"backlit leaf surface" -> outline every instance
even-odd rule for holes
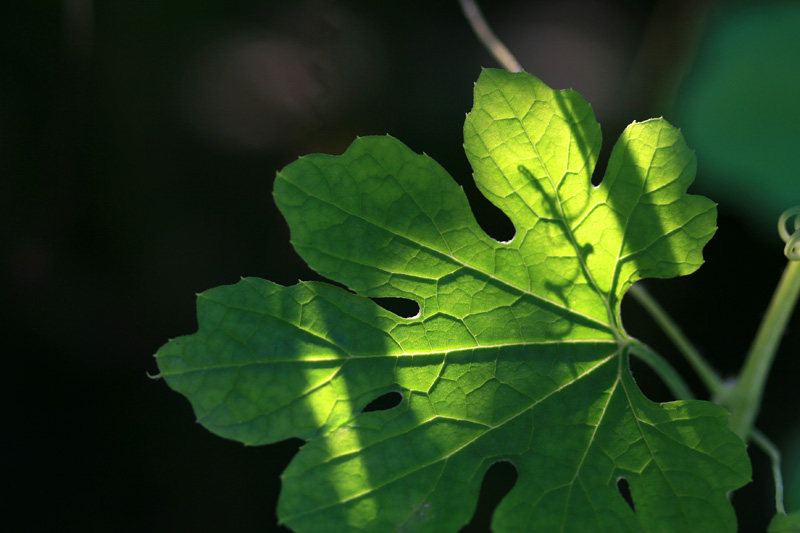
[[[519,471],[516,484],[494,513],[494,531],[734,531],[737,523],[726,494],[749,481],[750,467],[743,443],[726,428],[727,412],[710,403],[691,400],[655,405],[639,391],[627,367],[631,341],[620,323],[620,300],[630,284],[644,277],[666,278],[691,273],[702,263],[702,248],[715,232],[715,206],[705,198],[685,194],[695,172],[695,159],[677,130],[661,119],[630,124],[614,147],[605,177],[597,188],[589,182],[602,141],[591,107],[573,91],[554,91],[529,74],[485,69],[475,86],[475,101],[464,127],[465,147],[479,189],[513,221],[517,235],[508,243],[489,238],[476,223],[463,191],[439,164],[388,136],[359,138],[341,156],[305,155],[278,173],[274,197],[290,226],[293,246],[314,270],[350,289],[314,282],[285,287],[255,277],[204,292],[198,298],[199,332],[170,341],[157,354],[158,364],[169,385],[189,398],[201,423],[219,435],[256,446],[297,436],[308,441],[285,470],[278,510],[281,521],[297,531],[458,531],[473,515],[483,474],[497,461],[508,461]],[[369,299],[379,297],[403,297],[419,303],[419,315],[402,319]],[[400,405],[385,411],[361,412],[371,401],[392,390],[403,394]],[[632,510],[616,488],[620,477],[627,480],[636,510]]]

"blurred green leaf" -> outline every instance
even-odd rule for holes
[[[723,15],[713,23],[701,46],[694,66],[684,85],[676,108],[677,118],[690,142],[701,156],[702,185],[713,192],[716,197],[734,205],[763,228],[773,232],[778,216],[786,209],[800,202],[800,172],[798,168],[798,147],[800,143],[800,29],[800,4],[787,2],[738,8]]]
[[[800,533],[800,511],[787,514],[776,514],[769,524],[768,533]]]

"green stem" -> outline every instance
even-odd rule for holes
[[[691,343],[679,327],[659,304],[645,289],[638,285],[632,285],[629,292],[637,301],[653,318],[692,366],[712,396],[717,396],[723,391],[724,387],[721,379],[700,353]]]
[[[784,503],[784,492],[783,481],[781,471],[781,457],[778,448],[762,433],[757,429],[753,428],[751,435],[753,442],[770,458],[775,482],[775,501],[777,513],[786,514]]]
[[[514,56],[492,31],[474,0],[460,0],[460,4],[464,13],[476,35],[486,48],[494,57],[502,67],[511,72],[521,72],[522,68]]]
[[[771,301],[746,359],[745,364],[731,396],[731,417],[728,426],[745,441],[750,435],[754,422],[759,410],[766,380],[783,333],[800,294],[800,261],[789,261]]]
[[[631,353],[647,364],[664,382],[676,398],[680,400],[694,399],[695,397],[691,390],[677,371],[670,365],[668,361],[646,345],[637,342],[632,345]]]

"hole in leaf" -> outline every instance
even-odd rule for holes
[[[617,482],[617,488],[620,494],[635,513],[635,507],[627,479],[620,477]]]
[[[460,533],[484,533],[491,530],[491,520],[494,512],[499,503],[511,490],[517,481],[518,475],[516,468],[508,461],[499,461],[490,466],[483,478],[481,485],[476,509],[470,522],[462,529]]]
[[[403,318],[416,318],[420,313],[420,306],[416,301],[405,298],[372,298],[373,301],[381,307]]]
[[[383,411],[388,410],[397,406],[401,403],[403,398],[402,394],[396,391],[392,391],[376,398],[365,407],[361,412]]]

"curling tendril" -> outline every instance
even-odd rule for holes
[[[778,223],[778,230],[781,237],[786,244],[784,252],[788,259],[794,261],[800,261],[800,205],[786,210],[780,217]],[[793,220],[793,229],[791,234],[787,229],[787,225]]]

